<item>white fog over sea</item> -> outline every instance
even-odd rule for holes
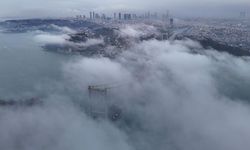
[[[42,33],[34,32],[25,33],[0,33],[0,99],[12,99],[16,100],[37,97],[43,101],[42,105],[31,107],[0,107],[0,149],[7,150],[100,150],[169,150],[248,150],[250,146],[250,119],[249,91],[250,83],[250,61],[248,57],[236,57],[228,54],[210,50],[199,53],[193,53],[194,49],[203,50],[199,43],[190,40],[172,41],[165,41],[151,40],[139,43],[124,51],[115,58],[95,57],[88,57],[62,54],[45,51],[37,38]],[[94,119],[85,113],[85,103],[89,100],[88,85],[108,84],[115,86],[108,93],[108,100],[123,107],[122,119],[115,122],[105,119]]]

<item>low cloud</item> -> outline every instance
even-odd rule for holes
[[[143,36],[150,35],[154,33],[157,33],[157,31],[155,27],[153,26],[148,25],[144,24],[137,24],[133,25],[126,25],[120,28],[120,30],[119,34],[123,37],[138,38]]]
[[[105,121],[101,122],[97,122],[91,119],[86,116],[81,112],[76,110],[70,103],[62,103],[63,97],[52,96],[53,101],[58,98],[61,102],[59,103],[50,103],[45,107],[39,107],[27,109],[17,109],[13,110],[3,109],[0,111],[1,115],[0,134],[1,132],[0,140],[1,148],[8,150],[12,150],[16,149],[21,150],[30,150],[35,149],[40,150],[44,149],[49,150],[63,150],[72,149],[76,150],[87,149],[91,150],[104,149],[116,149],[129,150],[133,149],[126,143],[126,136],[122,132],[117,129],[110,123]]]
[[[104,40],[102,39],[87,39],[87,41],[86,42],[76,43],[73,44],[83,47],[87,47],[95,45],[104,44]]]
[[[41,34],[36,36],[35,35],[35,39],[38,43],[39,42],[43,44],[63,44],[67,43],[70,38],[71,37],[66,34],[61,35],[45,34]]]
[[[60,27],[62,26],[58,26],[53,24],[50,26],[57,30],[63,33],[68,34],[72,34],[76,33],[76,31],[68,27],[64,26]]]
[[[45,45],[48,44],[62,45],[76,47],[87,47],[95,45],[104,44],[104,40],[100,38],[101,39],[97,39],[91,38],[87,39],[86,42],[74,43],[76,42],[71,42],[70,39],[71,38],[70,35],[66,34],[57,34],[41,33],[43,34],[39,34],[34,37],[35,41]],[[67,31],[68,31],[67,27],[66,29],[63,29]]]
[[[248,102],[236,90],[242,86],[249,87],[250,62],[248,58],[235,57],[225,53],[220,53],[213,50],[205,50],[196,42],[190,40],[182,41],[164,41],[150,40],[134,45],[130,48],[125,50],[114,59],[99,57],[90,58],[82,57],[77,57],[63,65],[64,81],[63,85],[67,90],[54,91],[50,97],[44,99],[44,106],[39,106],[28,109],[1,109],[0,114],[0,143],[2,148],[6,150],[19,150],[44,149],[48,150],[85,149],[94,150],[101,149],[114,150],[118,149],[125,150],[163,150],[167,149],[174,150],[203,150],[248,150],[250,146],[248,140],[250,136],[250,111]],[[112,122],[105,119],[94,119],[86,115],[84,110],[85,102],[89,102],[87,86],[102,84],[112,87],[108,92],[108,102],[118,104],[123,110],[122,119],[117,122]],[[229,87],[235,92],[234,98],[227,92]],[[236,79],[241,85],[235,84]]]
[[[225,54],[216,52],[212,50],[206,51],[197,43],[192,41],[176,41],[172,42],[151,40],[140,44],[124,52],[121,56],[114,60],[110,60],[105,58],[84,58],[71,64],[72,66],[66,68],[66,74],[73,79],[75,85],[79,84],[83,87],[93,83],[97,84],[117,81],[121,86],[111,90],[112,99],[123,106],[125,110],[123,118],[131,121],[132,125],[125,122],[119,129],[127,133],[130,145],[136,149],[178,149],[197,150],[204,149],[231,150],[238,149],[245,150],[250,146],[246,139],[250,138],[250,122],[247,118],[250,116],[249,105],[244,103],[243,99],[239,101],[231,98],[220,90],[225,87],[221,78],[228,75],[223,74],[223,69],[234,71],[234,66],[237,65],[237,73],[244,81],[250,78],[242,75],[250,72],[245,66],[250,62]]]

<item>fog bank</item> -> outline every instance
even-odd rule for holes
[[[248,140],[250,136],[250,111],[247,96],[243,96],[238,90],[243,87],[248,88],[250,84],[250,71],[249,67],[250,63],[248,58],[235,57],[225,53],[220,53],[213,50],[204,50],[199,43],[190,40],[180,41],[163,41],[151,40],[136,44],[130,48],[123,51],[119,56],[114,59],[99,57],[88,58],[84,57],[78,57],[64,64],[62,68],[64,82],[59,84],[62,88],[52,87],[48,97],[43,98],[44,105],[26,109],[20,108],[16,109],[4,108],[0,110],[0,146],[6,150],[29,150],[38,149],[54,150],[71,149],[76,150],[81,149],[96,150],[101,149],[114,150],[118,149],[125,150],[163,150],[167,149],[174,150],[236,150],[247,150],[250,146]],[[108,100],[121,106],[123,110],[122,119],[117,122],[112,122],[106,119],[96,120],[85,114],[84,107],[89,100],[87,89],[88,85],[98,85],[103,84],[112,87],[108,93]],[[127,29],[135,35],[132,29]]]

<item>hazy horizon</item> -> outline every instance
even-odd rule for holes
[[[6,18],[10,17],[19,18],[52,17],[65,17],[74,16],[78,14],[84,14],[88,15],[89,11],[103,12],[111,14],[112,12],[119,11],[130,11],[140,13],[147,11],[156,12],[164,12],[167,10],[169,10],[173,16],[182,17],[238,17],[241,11],[243,11],[249,14],[250,6],[250,1],[246,0],[241,0],[236,2],[231,0],[229,1],[224,0],[220,1],[210,0],[201,1],[197,0],[190,0],[186,1],[180,0],[173,1],[167,0],[152,0],[146,1],[139,0],[135,1],[129,0],[106,0],[102,1],[92,0],[73,0],[69,1],[63,0],[39,0],[33,1],[29,0],[25,0],[21,3],[17,0],[12,0],[8,1],[0,1],[0,18]]]

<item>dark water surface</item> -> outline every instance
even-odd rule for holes
[[[62,64],[70,58],[68,56],[45,52],[39,45],[34,39],[34,33],[9,34],[0,33],[0,94],[0,98],[9,98],[28,94],[35,92],[38,88],[46,83],[60,82],[62,79]]]

